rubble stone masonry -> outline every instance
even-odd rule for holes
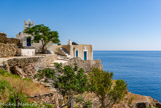
[[[14,44],[8,44],[0,43],[0,57],[11,57],[16,55],[17,53],[18,47]]]
[[[0,57],[11,57],[17,55],[21,55],[19,53],[21,52],[18,50],[21,50],[17,47],[21,47],[20,40],[13,38],[8,38],[7,39],[6,34],[2,33],[0,33]]]
[[[2,33],[0,33],[0,43],[9,44],[14,44],[18,46],[19,47],[23,46],[20,44],[20,40],[18,39],[12,38],[8,38],[7,39],[6,34]]]

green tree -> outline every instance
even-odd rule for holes
[[[96,93],[96,94],[100,100],[102,106],[100,107],[107,108],[105,107],[110,107],[115,103],[119,101],[123,98],[127,88],[125,82],[122,80],[117,80],[115,85],[114,85],[112,80],[113,74],[114,73],[105,72],[107,71],[100,70],[96,68],[93,68],[91,72],[89,74],[89,81],[91,89],[92,92]]]
[[[34,37],[33,40],[34,42],[38,42],[41,41],[42,43],[42,52],[45,53],[45,46],[51,41],[54,43],[59,44],[60,40],[59,39],[58,32],[56,31],[51,31],[49,27],[45,26],[42,24],[40,25],[36,25],[30,28],[26,28],[24,32],[25,33],[26,33]]]
[[[61,93],[64,97],[67,96],[68,100],[66,103],[67,104],[62,105],[61,108],[67,106],[72,108],[73,106],[73,97],[75,94],[82,93],[85,91],[86,91],[86,89],[88,85],[88,81],[87,77],[84,73],[84,71],[81,67],[78,71],[74,71],[74,70],[71,66],[67,65],[68,66],[64,66],[63,73],[63,74],[59,76],[57,81],[55,85],[57,89],[58,88],[61,92]]]

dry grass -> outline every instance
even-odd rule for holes
[[[50,92],[49,88],[45,87],[42,85],[35,83],[31,80],[27,79],[23,79],[15,75],[10,74],[8,75],[1,75],[0,73],[0,80],[4,80],[8,82],[9,82],[9,83],[13,89],[17,92],[21,92],[28,96],[33,96],[39,94],[43,94],[48,93]]]

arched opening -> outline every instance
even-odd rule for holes
[[[73,57],[75,57],[75,48],[73,48]]]
[[[87,60],[87,51],[84,51],[84,60]]]
[[[76,56],[78,59],[78,50],[76,50]]]

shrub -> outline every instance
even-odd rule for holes
[[[100,106],[104,108],[108,107],[112,107],[114,103],[119,102],[124,96],[126,92],[127,86],[123,80],[117,80],[115,86],[114,86],[112,81],[113,73],[105,72],[107,71],[100,70],[96,68],[93,68],[91,72],[89,74],[89,78],[90,88],[91,86],[90,90],[95,93],[96,93],[96,94],[100,100],[101,101],[101,105],[103,106]],[[105,102],[105,99],[108,99],[109,101],[110,102]]]
[[[68,97],[68,101],[67,104],[64,105],[69,106],[73,101],[73,97],[75,94],[82,93],[87,90],[88,86],[88,81],[87,77],[84,73],[84,70],[83,69],[79,69],[79,71],[74,71],[76,70],[71,67],[72,66],[67,65],[66,67],[65,65],[62,71],[63,75],[62,73],[57,79],[56,84],[55,82],[55,87],[58,88],[63,96],[67,96]]]
[[[38,78],[38,80],[40,80],[44,78],[45,78],[45,81],[48,81],[48,79],[53,80],[55,80],[55,71],[50,69],[51,68],[46,68],[42,70],[40,70],[37,72],[39,73],[35,75],[34,78]]]
[[[79,97],[75,98],[76,103],[78,103],[80,104],[78,107],[79,108],[81,107],[79,106],[82,105],[83,108],[92,108],[92,102],[90,101],[85,101],[82,96],[77,96]]]
[[[54,63],[54,65],[57,71],[61,73],[62,73],[63,70],[62,63]]]
[[[118,101],[122,100],[126,93],[127,88],[127,84],[122,80],[116,80],[116,84],[110,93],[110,97],[111,96],[113,101],[116,102],[120,102]]]
[[[83,107],[84,108],[92,108],[92,102],[90,101],[86,101],[88,102],[84,102]]]

